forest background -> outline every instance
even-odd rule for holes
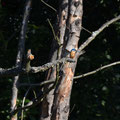
[[[120,64],[103,70],[93,75],[78,79],[74,80],[71,98],[71,107],[70,111],[69,120],[119,120],[120,118]],[[40,0],[33,0],[32,6],[28,25],[26,39],[25,54],[30,47],[35,57],[31,64],[33,66],[39,66],[44,64],[48,62],[50,47],[53,37],[54,38],[48,19],[54,27],[56,20],[56,14],[51,8],[47,6]],[[24,10],[24,0],[1,0],[0,3],[0,68],[10,68],[14,66],[16,58],[18,43],[20,32],[21,23]],[[120,61],[120,21],[117,21],[106,29],[85,49],[85,53],[79,58],[77,66],[75,75],[79,75],[88,72],[105,65],[113,62]],[[91,34],[91,32],[97,30],[102,24],[120,14],[120,0],[84,0],[83,7],[83,14],[82,23],[83,29],[80,36],[80,40],[79,44],[83,43]],[[0,77],[0,120],[9,120],[10,118],[9,112],[10,108],[11,94],[13,81],[12,77]],[[38,83],[43,81],[46,73],[39,73],[35,74],[29,74],[27,77],[23,75],[20,79],[23,83],[28,81],[28,79],[33,83]],[[34,120],[39,117],[40,113],[40,104],[36,107],[34,107],[24,113],[24,119]],[[26,102],[27,103],[33,98],[35,94],[38,94],[41,88],[39,87],[33,87],[27,97]],[[18,104],[21,105],[23,97],[28,87],[21,87],[19,93],[18,99]],[[57,10],[59,5],[57,0],[46,0],[45,2],[50,5]]]

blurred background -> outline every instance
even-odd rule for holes
[[[111,67],[96,73],[96,74],[83,78],[75,80],[74,81],[71,98],[71,108],[70,113],[69,120],[120,120],[120,65],[116,65],[118,66]],[[35,66],[39,66],[44,64],[48,62],[49,53],[50,49],[50,45],[52,41],[53,36],[52,31],[49,24],[47,20],[48,18],[54,27],[57,13],[50,8],[45,5],[41,0],[34,0],[32,4],[31,12],[27,30],[25,48],[25,54],[26,56],[26,51],[30,48],[35,56],[35,58],[30,65]],[[25,0],[0,0],[0,68],[9,68],[14,66],[16,59],[18,42],[19,38],[22,19],[24,8]],[[93,70],[107,64],[120,60],[120,21],[117,21],[101,33],[85,50],[87,52],[79,58],[77,66],[75,75],[79,75]],[[120,0],[84,0],[83,6],[84,11],[83,15],[82,26],[91,32],[97,30],[102,24],[120,14]],[[8,76],[0,78],[0,120],[9,120],[10,118],[9,113],[10,109],[10,105],[12,85],[13,78]],[[38,73],[36,74],[31,74],[27,76],[20,76],[20,82],[22,83],[30,81],[32,83],[38,83],[44,80],[45,73]],[[40,112],[40,104],[38,106],[24,112],[24,120],[35,120],[39,118]],[[40,87],[33,87],[29,93],[25,102],[26,103],[28,102],[38,94],[41,89]],[[18,106],[21,106],[23,97],[28,88],[29,87],[20,87],[19,94]],[[59,0],[43,0],[47,3],[53,7],[58,11],[59,5]],[[91,34],[84,30],[82,30],[79,45],[83,43]]]

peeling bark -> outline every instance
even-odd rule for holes
[[[76,62],[74,63],[70,63],[68,62],[62,66],[64,67],[59,71],[63,74],[60,77],[59,81],[54,93],[54,99],[51,114],[52,112],[52,115],[51,120],[67,120],[68,118],[69,113],[69,109],[70,103],[69,105],[70,100],[71,90],[72,90],[73,78],[77,62],[77,60],[78,56],[74,56],[76,57],[74,58]],[[66,57],[70,57],[70,52],[73,48],[77,50],[78,48],[78,43],[80,36],[82,20],[82,0],[71,0],[70,3],[69,10],[67,33],[66,31],[65,37],[67,38],[66,43],[65,49],[64,50],[62,54]]]
[[[82,0],[73,0],[67,1],[69,0],[62,0],[61,3],[59,11],[59,15],[58,24],[59,28],[56,33],[57,37],[59,38],[60,46],[58,46],[58,44],[54,39],[52,46],[53,50],[51,50],[51,61],[56,61],[54,60],[59,59],[62,57],[70,57],[70,52],[73,48],[77,50],[78,48],[78,43],[80,35],[81,28],[82,12]],[[69,111],[69,103],[72,86],[73,82],[73,78],[76,65],[77,61],[77,57],[75,57],[75,63],[71,63],[69,62],[65,63],[60,66],[61,68],[59,72],[60,78],[58,81],[57,86],[51,91],[49,93],[43,101],[42,106],[42,112],[40,120],[66,120],[68,119]],[[56,67],[53,68],[48,71],[47,81],[48,79],[55,78],[56,80]],[[51,87],[50,85],[49,86],[45,86],[46,88],[44,89]]]
[[[51,60],[50,61],[52,62],[56,60],[56,59],[60,59],[61,57],[62,49],[62,45],[64,42],[64,38],[66,26],[66,22],[68,13],[68,0],[63,0],[60,4],[59,13],[57,22],[58,24],[58,29],[56,31],[56,37],[58,37],[59,38],[60,46],[59,45],[56,41],[57,40],[53,40],[53,42],[51,48],[52,48],[51,53],[51,58],[50,56]],[[48,95],[44,98],[42,105],[42,111],[41,115],[40,120],[50,120],[51,118],[51,110],[53,102],[54,96],[54,89],[50,91]],[[46,80],[48,80],[52,78],[52,79],[56,79],[56,65],[53,69],[52,67],[48,72],[48,74]],[[49,89],[51,86],[52,85],[47,85],[44,90]]]

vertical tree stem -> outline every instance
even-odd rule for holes
[[[20,70],[22,66],[22,60],[25,47],[25,38],[27,26],[29,16],[31,4],[32,0],[27,0],[25,7],[24,15],[23,18],[21,30],[20,35],[18,47],[18,51],[16,61],[16,68],[17,66]],[[19,74],[15,76],[14,79],[12,90],[12,94],[11,105],[11,112],[16,109],[17,106],[16,105],[18,93],[18,88],[19,78]],[[12,120],[17,120],[17,114],[16,114],[12,116],[11,119]]]

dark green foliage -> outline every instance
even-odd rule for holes
[[[120,65],[119,65],[109,68],[88,77],[75,80],[72,92],[71,101],[71,110],[69,118],[71,120],[119,120],[120,118]],[[33,66],[38,66],[48,62],[51,40],[52,42],[53,35],[47,20],[48,18],[52,23],[55,23],[57,14],[52,10],[46,6],[39,0],[32,1],[33,2],[26,38],[26,46],[25,55],[28,48],[32,49],[32,52],[35,56],[35,60],[30,64]],[[79,58],[77,67],[76,71],[76,75],[88,72],[97,68],[104,65],[120,60],[120,53],[119,55],[120,47],[120,21],[118,21],[105,30],[86,48],[86,52],[83,56]],[[6,3],[6,6],[0,4],[0,67],[7,68],[14,66],[17,52],[17,46],[19,38],[20,29],[22,18],[23,12],[24,0],[22,1],[19,6],[15,7],[15,3],[11,2]],[[114,17],[120,13],[120,0],[84,0],[84,5],[83,26],[91,32],[98,29],[102,24]],[[9,120],[9,115],[10,106],[12,83],[12,78],[8,77],[0,78],[0,120]],[[20,77],[20,82],[27,82],[36,83],[41,82],[44,78],[45,74],[43,73],[34,74]],[[40,106],[36,107],[24,112],[24,120],[34,120],[38,119],[40,112],[39,110]],[[35,97],[35,94],[38,95],[41,89],[40,87],[36,87],[31,89],[26,99],[25,103],[28,103],[31,99]],[[21,106],[22,100],[25,93],[28,89],[28,87],[21,87],[19,92],[18,101],[18,106]],[[87,38],[90,34],[83,30],[82,31],[81,36],[79,44],[83,43]],[[45,0],[56,9],[58,9],[58,0]]]

